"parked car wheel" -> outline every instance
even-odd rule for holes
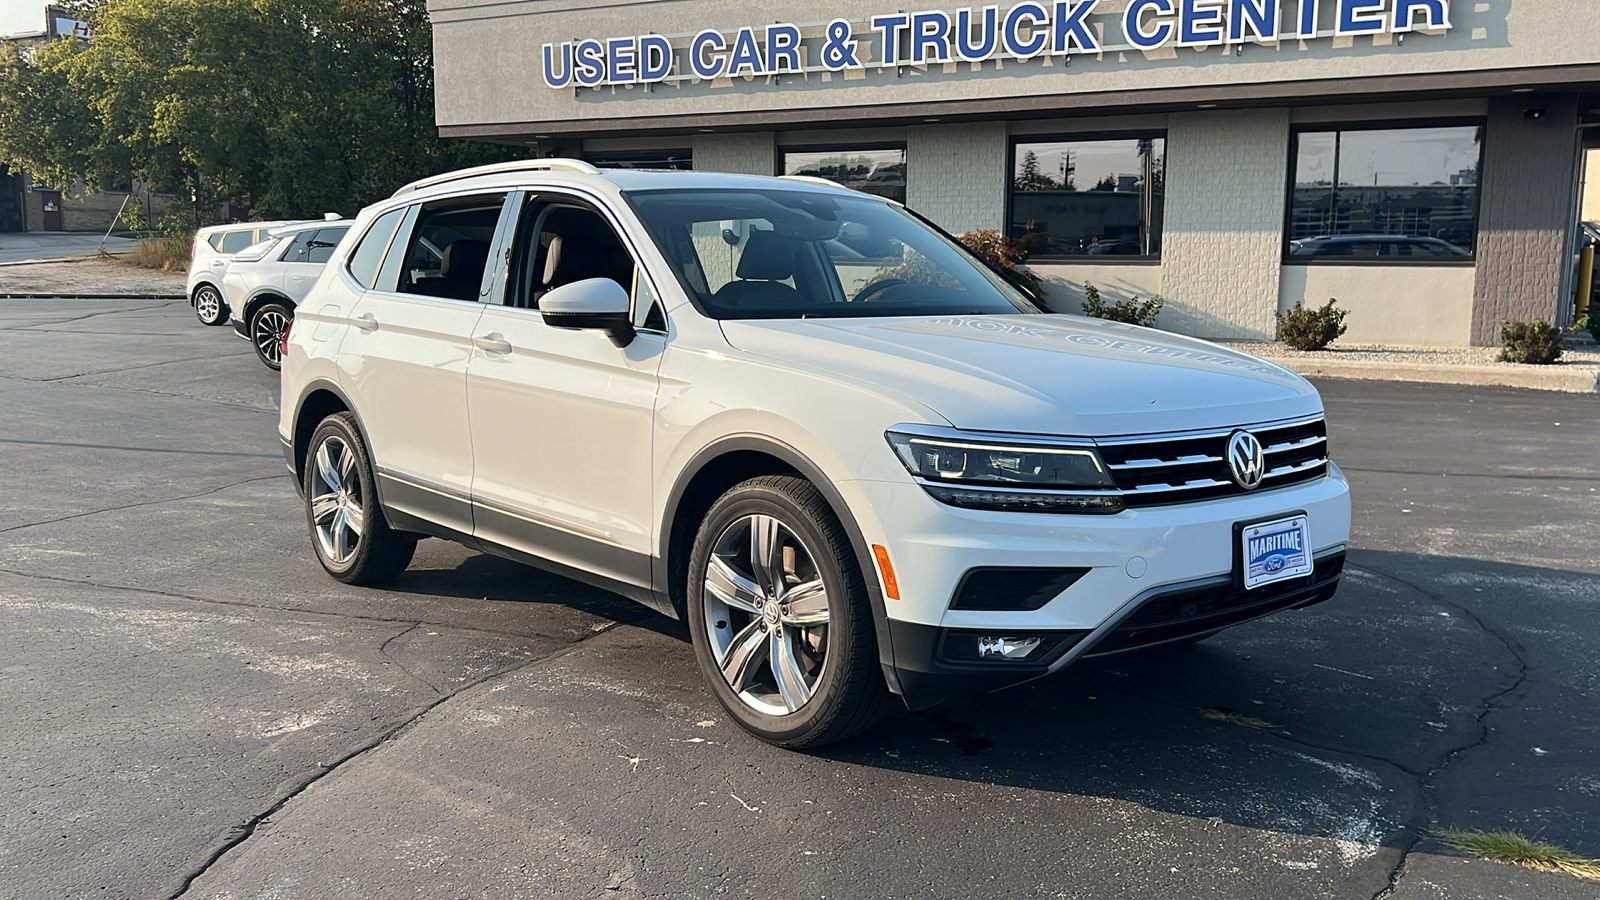
[[[208,326],[214,326],[226,324],[228,317],[228,309],[216,287],[209,285],[202,285],[194,292],[193,303],[196,316],[201,323]]]
[[[742,727],[764,740],[787,748],[813,747],[847,738],[874,724],[885,711],[890,697],[878,662],[872,616],[864,576],[843,527],[814,485],[793,476],[762,476],[734,486],[713,505],[700,526],[691,556],[687,593],[689,622],[698,663],[718,700]]]
[[[327,572],[342,582],[359,585],[377,584],[394,578],[408,566],[417,544],[417,535],[391,530],[377,500],[370,459],[352,413],[342,412],[326,417],[314,431],[304,469],[304,491],[307,520],[317,557]]]
[[[281,368],[281,342],[293,316],[293,309],[285,303],[270,302],[263,305],[253,314],[250,324],[251,339],[258,356],[265,365],[275,370]]]

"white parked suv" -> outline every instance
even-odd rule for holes
[[[221,290],[223,274],[233,254],[267,238],[270,229],[292,223],[281,222],[254,222],[205,227],[198,230],[192,243],[191,258],[187,273],[186,292],[199,320],[205,325],[222,325],[228,321],[228,308],[223,300]]]
[[[1351,520],[1347,481],[1328,457],[1322,402],[1311,384],[1284,368],[1194,339],[1079,316],[1041,314],[999,274],[899,204],[815,181],[681,172],[600,171],[580,162],[541,159],[428,178],[363,211],[305,301],[285,342],[280,430],[287,462],[303,493],[313,552],[333,578],[360,585],[385,581],[406,568],[419,536],[439,536],[614,590],[688,622],[697,659],[715,697],[750,732],[782,746],[818,746],[870,726],[894,694],[919,709],[958,692],[995,689],[1041,677],[1083,658],[1196,640],[1231,625],[1328,599],[1339,585]]]
[[[271,229],[268,239],[237,252],[223,271],[222,292],[236,335],[251,342],[260,360],[270,368],[278,369],[283,336],[298,304],[305,298],[352,222],[335,217],[324,221],[295,224]]]

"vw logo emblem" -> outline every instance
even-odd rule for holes
[[[1238,430],[1230,436],[1227,449],[1227,461],[1232,478],[1244,490],[1254,490],[1261,485],[1265,472],[1265,465],[1262,445],[1256,437],[1248,431]]]

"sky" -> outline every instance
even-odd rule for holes
[[[46,5],[42,0],[0,0],[0,34],[8,34],[39,31],[43,29],[45,21],[44,9]]]

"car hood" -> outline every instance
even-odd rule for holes
[[[1006,315],[837,319],[723,320],[721,325],[729,343],[740,351],[906,396],[938,412],[957,428],[1026,433],[1101,436],[1226,427],[1321,413],[1321,399],[1309,383],[1291,371],[1250,355],[1175,334],[1076,315]]]

